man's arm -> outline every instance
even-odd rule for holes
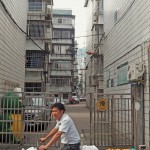
[[[50,132],[45,138],[41,138],[40,141],[43,142],[45,141],[50,137],[57,133],[58,129],[57,128],[53,128]]]
[[[63,133],[64,132],[58,131],[52,138],[46,145],[47,148],[51,146],[52,146],[52,144],[56,143],[56,141],[60,138]]]
[[[63,133],[60,131],[59,131],[56,133],[55,134],[49,142],[45,145],[41,145],[39,148],[39,150],[47,150],[48,148],[49,147],[53,145],[51,144],[53,144],[60,138]]]

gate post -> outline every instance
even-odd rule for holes
[[[111,145],[115,146],[113,145],[116,143],[114,142],[115,138],[114,127],[114,95],[112,95],[111,102],[111,132],[112,132]]]
[[[134,146],[137,150],[138,148],[138,146],[142,144],[146,144],[144,142],[144,111],[143,113],[144,109],[144,96],[143,85],[139,84],[133,84],[131,88],[133,100],[134,100],[133,103],[134,120],[133,127],[134,131],[133,135],[134,134]]]
[[[92,93],[90,93],[90,145],[92,145],[92,104],[93,106],[92,101]]]

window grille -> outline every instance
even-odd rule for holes
[[[68,94],[63,94],[63,99],[68,99],[68,97],[69,99]]]
[[[28,92],[41,92],[42,90],[42,84],[41,83],[37,83],[27,82],[25,84],[25,91]]]
[[[41,11],[42,9],[42,0],[29,0],[28,6],[28,10],[31,11]]]
[[[44,55],[43,52],[39,51],[38,52],[36,51],[26,51],[26,68],[43,68]]]

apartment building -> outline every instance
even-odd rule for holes
[[[25,77],[25,91],[28,92],[45,92],[46,90],[46,84],[48,83],[49,69],[50,64],[49,63],[49,55],[52,48],[52,12],[53,0],[28,0],[28,7],[27,28],[27,32],[28,34],[26,42],[26,50]]]
[[[85,0],[84,8],[85,7],[86,7],[87,13],[87,30],[86,47],[86,51],[87,55],[86,60],[86,97],[87,107],[90,107],[90,101],[91,99],[95,99],[96,100],[102,96],[103,92],[103,45],[101,41],[102,41],[103,35],[103,25],[104,21],[103,16],[103,0]],[[92,35],[93,36],[88,36],[88,35]]]
[[[141,149],[139,145],[146,145],[146,149],[149,150],[150,148],[150,87],[149,71],[150,67],[150,55],[149,51],[150,45],[150,29],[149,31],[150,21],[149,23],[150,16],[149,12],[150,8],[149,1],[145,0],[110,0],[104,0],[104,33],[105,31],[104,45],[104,93],[118,93],[123,94],[130,93],[131,98],[132,102],[129,103],[134,106],[129,108],[134,110],[133,111],[134,116],[132,120],[133,122],[133,128],[134,136],[133,134],[134,146],[137,149]],[[117,105],[121,107],[125,110],[128,106],[120,103]],[[123,132],[126,126],[125,126],[120,130]],[[125,113],[120,113],[124,116],[125,116]]]
[[[27,9],[26,11],[27,4],[27,0],[22,0],[16,1],[12,0],[6,1],[7,0],[4,0],[0,1],[0,91],[1,93],[5,92],[9,90],[13,90],[15,87],[19,87],[24,88],[25,72],[25,67],[24,69],[25,63],[25,55],[26,35],[26,31]]]
[[[86,57],[85,56],[81,58],[80,62],[80,66],[78,68],[78,77],[79,75],[78,80],[78,94],[80,98],[85,98],[86,92],[86,87],[85,89],[86,84],[86,80],[85,76],[86,78],[85,74],[86,76],[85,72],[86,68],[85,70],[86,66]]]
[[[72,96],[72,94],[76,94],[77,75],[76,58],[76,52],[77,50],[75,40],[75,17],[76,16],[72,15],[72,10],[53,9],[53,37],[52,41],[53,45],[52,46],[52,50],[50,56],[50,62],[51,66],[50,69],[49,84],[47,87],[47,92],[48,92],[54,95],[54,97],[58,97],[62,100],[64,100],[68,102],[68,98]]]

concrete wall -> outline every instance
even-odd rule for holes
[[[0,92],[3,92],[9,89],[13,89],[16,86],[24,87],[25,69],[25,44],[26,38],[25,40],[25,35],[13,22],[0,3]],[[11,15],[12,17],[21,29],[26,32],[27,12],[27,0],[12,0],[6,1],[2,0],[5,5],[8,11]]]
[[[86,71],[86,103],[87,107],[90,107],[90,99],[91,101],[90,93],[94,93],[94,88],[89,85],[89,76],[92,76],[92,70],[95,68],[92,66],[92,62],[90,56],[91,58],[91,55],[87,55],[86,58],[86,65],[88,65],[88,67]],[[87,21],[86,26],[87,24],[86,31],[86,35],[91,35],[93,34],[92,30],[93,20],[93,2],[92,0],[88,0],[88,2],[86,8],[86,13],[87,19],[86,19]],[[93,40],[92,36],[88,36],[86,39],[86,51],[88,52],[92,52],[93,50]]]
[[[104,19],[105,17],[104,24],[105,39],[104,50],[104,83],[105,93],[131,93],[131,83],[128,82],[118,85],[118,82],[125,82],[123,81],[119,81],[118,72],[119,71],[118,67],[126,63],[128,64],[143,61],[146,67],[145,75],[144,88],[144,112],[145,122],[144,120],[145,142],[143,142],[147,145],[147,149],[150,149],[149,145],[150,135],[149,131],[150,126],[149,113],[150,106],[149,93],[149,68],[148,61],[150,38],[150,27],[149,29],[150,23],[149,21],[150,17],[150,4],[148,0],[131,0],[133,1],[127,0],[104,0]],[[122,76],[127,77],[127,68],[124,68]],[[138,115],[136,119],[137,120],[141,118]],[[143,144],[141,143],[135,143],[138,144]],[[106,82],[109,81],[109,83]]]

